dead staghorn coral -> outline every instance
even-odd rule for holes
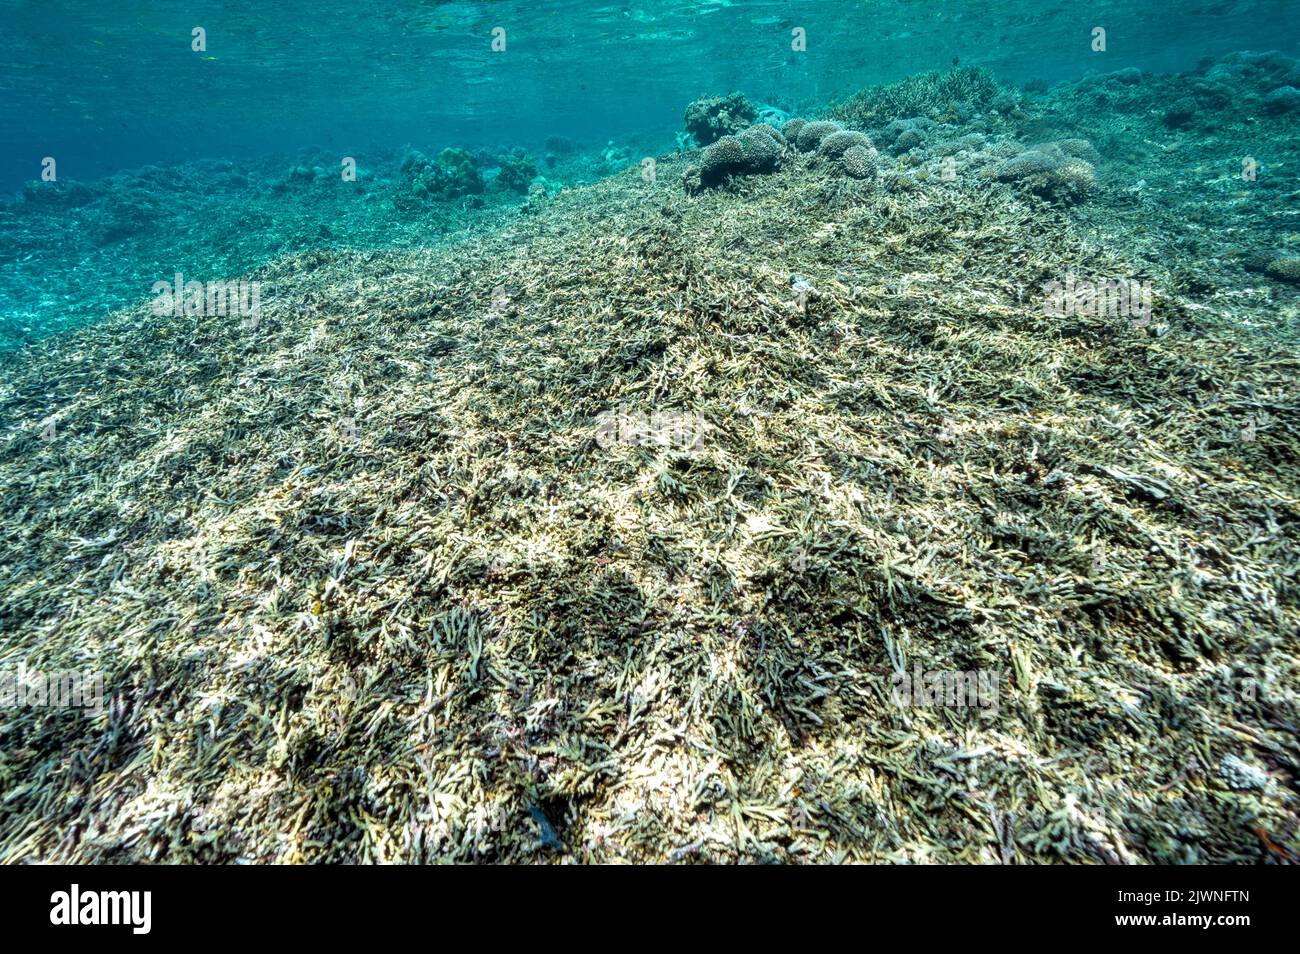
[[[1300,559],[1299,344],[1281,335],[1278,304],[1238,295],[1231,314],[1157,294],[1165,336],[1097,311],[1046,316],[1037,295],[1045,276],[1134,274],[1121,245],[1099,243],[1070,216],[970,182],[869,191],[802,160],[733,192],[708,190],[692,201],[655,191],[635,170],[557,195],[538,215],[442,247],[409,252],[315,251],[278,260],[250,277],[275,288],[256,330],[212,316],[159,319],[142,306],[4,361],[0,388],[0,553],[0,647],[32,668],[101,670],[112,703],[95,712],[0,708],[0,862],[857,861],[1148,863],[1275,860],[1296,844],[1295,767],[1298,598],[1290,570]],[[997,692],[956,707],[895,689],[914,673],[983,673]]]
[[[138,306],[2,361],[0,372],[0,650],[32,668],[100,670],[111,703],[91,712],[0,706],[0,862],[667,862],[1278,863],[1295,859],[1300,837],[1295,795],[1300,551],[1300,323],[1289,287],[1198,304],[1142,227],[1097,242],[1092,205],[1051,209],[963,174],[943,185],[891,168],[872,189],[801,153],[770,174],[688,200],[645,181],[635,169],[555,195],[536,215],[418,251],[316,250],[279,259],[248,277],[274,288],[256,329],[210,315],[161,318]],[[1151,276],[1155,324],[1095,308],[1044,311],[1043,283],[1068,276]],[[1130,200],[1136,221],[1195,239],[1208,279],[1231,281],[1211,231],[1177,233],[1178,219],[1207,204],[1199,182],[1164,193],[1179,215]],[[991,143],[972,162],[1001,163],[1006,143]],[[1138,155],[1142,178],[1168,165]]]

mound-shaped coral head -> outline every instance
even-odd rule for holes
[[[740,175],[751,175],[770,172],[778,168],[786,146],[785,138],[773,128],[765,124],[756,124],[746,129],[737,136],[723,136],[705,150],[700,169],[700,181],[703,186],[716,186],[729,176]]]
[[[1283,86],[1274,90],[1264,98],[1264,107],[1266,112],[1275,115],[1290,113],[1300,113],[1300,89],[1290,86]]]
[[[1292,257],[1274,259],[1268,263],[1265,269],[1266,273],[1277,280],[1293,283],[1300,284],[1300,258]]]
[[[744,154],[743,173],[750,174],[772,171],[779,166],[780,158],[786,147],[785,141],[775,129],[764,124],[759,124],[751,127],[743,132],[739,138]]]
[[[1093,166],[1088,161],[1071,155],[1058,142],[1043,144],[1006,159],[996,170],[996,178],[1001,181],[1014,183],[1029,191],[1048,199],[1066,204],[1085,200],[1095,191],[1097,183]],[[1076,144],[1070,147],[1081,152]]]
[[[800,131],[809,122],[805,119],[796,117],[787,121],[781,128],[781,132],[788,141],[795,142]]]
[[[702,97],[689,104],[685,113],[685,129],[700,146],[708,146],[724,136],[739,133],[757,119],[758,111],[750,101],[740,93],[732,93],[725,97]]]
[[[700,169],[700,181],[706,186],[716,185],[728,176],[740,170],[744,161],[745,151],[738,136],[722,136],[704,151]]]
[[[812,152],[818,149],[823,139],[832,134],[842,130],[842,126],[838,123],[831,121],[814,121],[806,124],[799,130],[796,141],[796,147],[803,152]]]
[[[842,130],[830,134],[823,139],[818,148],[818,154],[824,158],[833,159],[838,159],[849,149],[856,146],[860,146],[869,151],[873,147],[869,137],[860,132],[849,130]]]
[[[877,173],[877,169],[875,153],[868,147],[859,144],[849,146],[838,158],[839,168],[846,176],[856,179],[867,179],[874,178]]]

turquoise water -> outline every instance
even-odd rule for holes
[[[1300,0],[1021,2],[695,0],[691,2],[0,2],[0,862],[305,862],[1282,863],[1300,860],[1296,759],[1300,526]]]
[[[1206,58],[1249,49],[1300,53],[1300,8],[1294,0],[1228,0],[1224,2],[914,2],[910,0],[694,0],[690,2],[360,2],[192,3],[3,1],[0,14],[0,189],[12,194],[38,185],[50,158],[62,183],[127,176],[130,196],[102,215],[33,219],[21,202],[0,209],[0,258],[11,266],[0,288],[1,347],[37,337],[139,299],[141,282],[179,267],[236,274],[277,255],[315,246],[420,244],[479,221],[452,208],[430,229],[383,221],[361,206],[277,207],[240,217],[297,162],[318,168],[347,156],[382,179],[410,145],[430,154],[448,146],[493,150],[525,149],[541,160],[558,138],[594,160],[551,171],[552,185],[590,180],[610,171],[598,153],[612,144],[615,156],[647,155],[675,147],[687,102],[733,90],[790,114],[811,113],[868,85],[956,65],[986,67],[1001,83],[1049,85],[1133,67],[1161,74],[1193,70]],[[1105,50],[1093,49],[1096,28],[1106,30]],[[197,161],[237,164],[226,168],[185,167]]]
[[[1246,49],[1278,49],[1295,55],[1300,41],[1300,13],[1294,0],[1048,2],[880,0],[700,0],[669,2],[368,2],[280,0],[274,3],[6,0],[0,7],[0,183],[12,189],[36,175],[41,157],[56,154],[67,177],[84,178],[134,166],[200,157],[260,154],[314,143],[356,149],[372,142],[432,141],[527,144],[561,132],[586,139],[673,129],[686,102],[705,93],[742,87],[751,97],[795,105],[953,62],[987,66],[1002,78],[1056,81],[1133,66],[1154,70],[1191,69],[1201,57]],[[1098,25],[1108,30],[1108,50],[1092,52],[1089,32]],[[193,27],[207,30],[207,52],[190,50]],[[791,30],[806,29],[807,50],[791,50]],[[506,30],[506,51],[492,52],[492,30]]]

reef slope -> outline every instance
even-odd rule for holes
[[[262,320],[154,317],[144,305],[5,359],[0,406],[7,433],[0,457],[0,613],[5,659],[45,669],[102,668],[113,703],[99,714],[17,708],[0,713],[0,857],[7,861],[327,861],[532,860],[1253,862],[1284,859],[1296,844],[1297,712],[1284,684],[1295,679],[1300,516],[1295,342],[1258,332],[1276,311],[1263,299],[1230,316],[1193,305],[1157,273],[1153,325],[1111,316],[1044,315],[1039,287],[1060,275],[1149,275],[1074,213],[976,179],[896,192],[803,161],[687,197],[678,184],[688,159],[666,155],[650,184],[635,169],[559,196],[539,215],[436,251],[302,253],[261,268]],[[997,672],[995,707],[897,706],[893,672]]]

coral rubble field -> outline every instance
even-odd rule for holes
[[[687,106],[683,146],[596,176],[609,151],[547,184],[545,162],[511,151],[488,183],[466,150],[391,155],[361,238],[312,244],[317,219],[304,217],[301,248],[260,234],[222,260],[263,287],[261,321],[153,313],[147,299],[9,352],[0,377],[0,658],[47,670],[100,667],[111,700],[99,711],[0,709],[0,861],[438,861],[1291,862],[1300,850],[1300,643],[1299,147],[1294,59],[1239,53],[1178,77],[1126,72],[1047,89],[1007,89],[978,69],[920,76],[796,115],[722,94]],[[996,673],[994,706],[899,705],[897,678],[921,671]],[[1047,284],[1126,279],[1151,289],[1148,314],[1044,308]],[[248,216],[318,188],[293,171]],[[46,229],[28,197],[4,208],[11,220]],[[97,217],[129,202],[86,198]]]

